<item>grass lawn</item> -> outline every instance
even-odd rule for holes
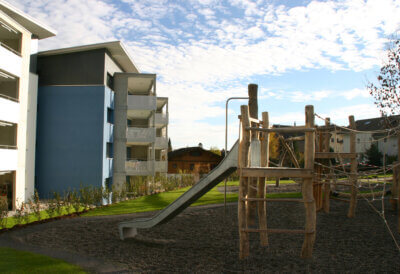
[[[33,222],[39,220],[37,216],[33,213],[30,213],[26,218],[22,218],[21,221],[18,221],[16,217],[8,217],[7,219],[6,228],[11,228],[17,224],[24,224]],[[74,213],[75,211],[75,209],[71,208],[72,209],[68,212],[64,207],[61,212],[61,214],[55,214],[51,217],[56,217],[69,214],[70,213]],[[44,210],[40,212],[40,219],[43,220],[50,218],[49,214],[48,214],[47,210]],[[81,207],[80,211],[83,210],[83,207]]]
[[[191,187],[187,187],[181,189],[138,198],[133,200],[125,201],[105,207],[96,208],[82,215],[83,216],[94,216],[115,215],[160,210],[166,207]],[[224,202],[224,194],[218,191],[216,187],[215,187],[190,206],[194,206],[210,204],[218,204]],[[301,197],[301,193],[272,193],[267,195],[268,198],[280,198],[284,197],[289,198],[296,198]],[[227,194],[227,202],[237,202],[238,194]]]
[[[0,273],[87,273],[80,268],[80,267],[69,264],[61,260],[56,259],[41,255],[28,252],[15,250],[10,248],[0,247]]]

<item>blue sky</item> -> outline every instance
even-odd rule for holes
[[[354,115],[356,119],[376,117],[379,113],[365,87],[368,80],[373,81],[385,58],[385,49],[388,39],[400,29],[400,1],[390,0],[295,1],[261,0],[187,0],[183,1],[157,0],[85,0],[7,0],[12,4],[57,30],[58,36],[40,42],[39,50],[118,40],[123,41],[141,71],[158,74],[157,90],[158,96],[168,96],[170,116],[169,134],[174,148],[197,145],[200,141],[206,147],[217,146],[221,149],[224,145],[225,115],[225,100],[232,96],[247,96],[247,84],[255,83],[259,84],[259,111],[269,111],[271,123],[294,124],[304,124],[304,106],[310,104],[314,105],[315,112],[341,125],[347,125],[348,115]],[[229,113],[229,147],[237,139],[238,127],[237,118],[240,102],[231,102]]]

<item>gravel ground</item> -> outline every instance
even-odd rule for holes
[[[238,260],[239,246],[237,220],[237,204],[228,205],[226,218],[224,218],[224,208],[220,206],[210,206],[189,208],[168,223],[148,230],[141,230],[139,239],[119,240],[117,224],[121,221],[144,216],[149,214],[136,214],[119,216],[74,218],[55,221],[4,233],[2,237],[17,239],[22,243],[50,250],[57,250],[92,258],[115,267],[116,272],[197,272],[206,273],[257,272],[369,272],[391,272],[398,273],[400,269],[400,254],[384,223],[377,213],[371,210],[366,201],[359,201],[355,219],[346,218],[348,204],[332,200],[330,214],[318,213],[317,232],[313,258],[305,261],[299,257],[303,240],[302,235],[272,234],[269,238],[270,244],[268,248],[259,246],[258,234],[251,234],[250,241],[251,250],[249,258],[244,260]],[[302,229],[304,224],[304,210],[302,204],[292,203],[268,203],[268,227],[273,228],[285,228]],[[386,216],[389,225],[395,233],[396,240],[400,242],[396,224],[397,217],[394,211],[387,211]],[[380,209],[380,202],[373,203]],[[102,272],[99,266],[95,271]],[[388,202],[385,207],[389,208]]]

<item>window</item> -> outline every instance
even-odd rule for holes
[[[114,124],[114,116],[113,109],[109,108],[107,108],[107,122],[113,124]]]
[[[109,73],[107,73],[107,77],[106,84],[111,90],[114,90],[114,80],[113,76]]]
[[[111,190],[112,188],[112,177],[109,177],[105,179],[105,183],[104,186],[106,189]]]
[[[109,158],[113,158],[113,143],[109,142],[107,142],[106,149],[106,157]]]
[[[194,164],[190,164],[190,170],[193,171],[194,169]]]
[[[177,168],[177,164],[173,164],[172,166],[175,170]]]

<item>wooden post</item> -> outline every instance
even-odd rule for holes
[[[239,188],[238,211],[239,236],[240,240],[240,251],[239,256],[241,260],[249,256],[249,233],[244,230],[248,227],[246,217],[246,201],[242,200],[247,197],[248,182],[248,178],[242,176],[241,172],[241,168],[247,167],[248,163],[248,158],[250,142],[250,132],[245,128],[250,126],[249,114],[249,110],[247,105],[241,105],[241,120],[240,124],[241,128],[241,132],[239,142],[238,168],[240,177]]]
[[[258,201],[258,211],[259,227],[261,231],[260,234],[260,242],[262,246],[267,246],[268,244],[267,224],[266,209],[267,206],[266,201]],[[269,134],[265,132],[261,132],[261,167],[268,167],[269,153]],[[266,190],[266,182],[267,178],[263,177],[259,177],[258,192],[257,198],[265,198]],[[262,112],[262,128],[269,128],[269,119],[268,112]]]
[[[313,246],[315,241],[316,229],[316,208],[315,201],[313,197],[313,178],[304,178],[302,186],[302,194],[304,202],[305,208],[306,217],[305,232],[306,232],[305,237],[302,248],[301,255],[302,258],[308,258],[312,257]],[[305,153],[304,157],[305,165],[305,169],[314,169],[315,145],[315,132],[305,132]],[[314,128],[314,109],[312,105],[307,105],[305,111],[306,117],[306,121],[305,125],[309,128]]]
[[[252,118],[258,119],[258,106],[257,97],[258,85],[254,84],[249,84],[248,86],[249,104],[248,102],[249,116]],[[256,207],[257,203],[253,201],[248,201],[247,212],[247,219],[248,225],[255,225]],[[257,178],[249,178],[248,191],[248,198],[255,198],[257,195]],[[254,141],[258,138],[258,132],[250,132],[251,140]],[[258,127],[257,123],[251,122],[251,127]]]
[[[393,169],[392,181],[391,196],[390,202],[392,209],[392,210],[396,210],[397,206],[397,198],[398,194],[397,193],[398,175],[398,169],[396,165],[400,164],[398,163],[400,162],[394,162],[393,165],[395,165]]]
[[[357,202],[357,170],[358,161],[357,163],[357,158],[353,158],[352,160],[351,158],[350,178],[351,190],[350,205],[347,216],[352,219],[355,215],[355,211]],[[350,153],[355,153],[356,151],[356,133],[352,131],[350,134]],[[355,123],[354,116],[349,116],[349,125],[350,129],[356,129],[356,125]]]
[[[315,165],[314,168],[316,175],[314,178],[313,189],[313,195],[315,200],[316,206],[316,210],[318,211],[322,209],[322,197],[321,186],[322,188],[321,181],[323,169],[320,165]],[[317,130],[316,135],[315,135],[317,140],[316,144],[317,146],[315,150],[319,152],[322,152],[323,134],[321,130]],[[320,159],[319,162],[323,162]]]
[[[330,196],[331,188],[330,184],[331,182],[330,173],[331,175],[330,169],[325,168],[325,174],[327,177],[325,180],[324,184],[323,199],[323,209],[325,213],[329,213],[330,209]],[[328,128],[325,134],[324,133],[323,152],[329,152],[330,146],[329,147],[330,141],[330,134],[328,130]],[[325,122],[325,126],[329,128],[330,122],[330,118],[326,118]],[[325,164],[330,167],[330,159],[328,159]]]

